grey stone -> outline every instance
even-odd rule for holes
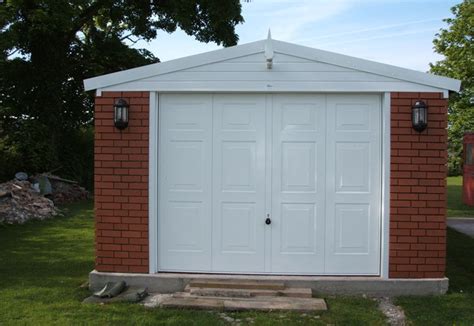
[[[312,298],[290,298],[268,297],[264,299],[260,298],[245,300],[244,299],[238,300],[224,300],[224,309],[230,311],[254,310],[265,311],[323,311],[327,310],[326,302],[322,299]]]
[[[188,284],[185,289],[185,291],[191,294],[199,296],[205,296],[228,297],[243,297],[270,296],[300,297],[311,298],[312,296],[312,290],[309,288],[288,288],[281,290],[252,289],[218,288],[196,288],[192,287]]]
[[[257,289],[268,290],[282,290],[285,288],[285,284],[282,282],[274,282],[263,280],[257,281],[235,280],[221,280],[217,279],[203,280],[194,280],[194,279],[189,282],[189,287],[206,288],[215,288],[238,289],[249,289],[253,290]]]
[[[214,310],[224,310],[224,304],[223,300],[207,298],[178,298],[172,297],[164,300],[160,305],[161,307],[168,308],[189,308],[193,309]]]
[[[446,293],[450,281],[446,278],[416,279],[386,279],[379,277],[356,276],[352,277],[308,276],[240,275],[219,275],[219,279],[225,279],[243,281],[256,281],[279,282],[284,283],[286,287],[311,288],[314,293],[328,295],[366,295],[372,297],[410,295],[440,295]],[[128,285],[146,287],[150,292],[171,293],[183,291],[186,285],[192,280],[200,279],[207,280],[217,279],[215,275],[207,274],[169,273],[145,274],[121,273],[111,273],[92,271],[89,276],[91,290],[98,290],[108,281],[124,280]]]
[[[472,218],[448,218],[447,221],[447,225],[452,228],[459,232],[463,233],[469,236],[474,237],[474,217],[470,217]]]

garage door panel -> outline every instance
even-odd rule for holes
[[[273,150],[272,159],[272,223],[271,227],[272,235],[272,271],[278,273],[288,273],[311,274],[324,272],[324,204],[325,134],[325,96],[313,95],[274,95],[273,100],[273,128],[272,145]]]
[[[222,111],[221,130],[234,131],[256,131],[258,120],[257,116],[257,112],[255,112],[255,103],[243,102],[238,103],[226,103],[222,105]]]
[[[378,162],[371,162],[370,152],[371,144],[368,142],[335,142],[335,170],[336,192],[370,192],[370,172],[373,167],[371,165]]]
[[[265,175],[266,123],[265,119],[266,109],[264,95],[232,95],[215,95],[213,101],[213,214],[212,237],[213,247],[212,268],[217,271],[242,272],[264,272],[264,247],[265,191]]]
[[[290,204],[282,204],[281,211],[280,246],[280,253],[283,254],[293,253],[306,254],[308,253],[313,254],[317,251],[314,233],[317,223],[315,205],[313,204],[299,203],[294,203]]]
[[[378,275],[380,266],[380,228],[381,212],[380,208],[381,198],[381,140],[380,136],[381,116],[380,97],[375,95],[328,95],[328,121],[334,121],[334,128],[328,129],[327,136],[327,151],[326,164],[336,168],[327,170],[326,231],[327,236],[326,247],[326,274],[355,274]],[[354,121],[345,118],[346,114],[354,117]]]
[[[170,231],[165,234],[167,247],[170,252],[191,252],[202,252],[206,250],[205,238],[207,230],[205,228],[205,216],[202,202],[170,201],[168,204],[168,214],[174,218],[172,219],[167,219],[163,225],[163,227]]]
[[[168,143],[169,152],[168,154],[174,165],[172,169],[170,168],[167,178],[170,191],[187,191],[203,191],[203,182],[205,182],[206,169],[203,163],[205,160],[205,152],[202,141],[177,141],[173,140]]]
[[[335,127],[336,131],[341,132],[360,131],[358,132],[366,131],[370,131],[371,119],[371,106],[366,104],[358,103],[337,103],[335,109]]]
[[[246,142],[240,141],[223,141],[222,144],[222,189],[224,191],[249,191],[256,192],[256,187],[257,155],[256,151],[257,144],[253,141]]]
[[[334,236],[335,242],[335,254],[360,254],[369,255],[369,249],[370,211],[370,204],[351,204],[345,203],[343,204],[336,204],[335,209],[335,232]]]
[[[221,231],[222,233],[220,251],[221,253],[254,254],[256,253],[258,244],[256,231],[257,227],[256,203],[222,203],[221,217],[222,217]]]
[[[209,109],[205,107],[209,102],[205,100],[203,101],[196,101],[192,99],[188,101],[184,100],[179,102],[179,100],[171,102],[172,100],[166,103],[167,110],[163,112],[161,117],[167,121],[167,123],[164,127],[170,132],[176,131],[183,132],[190,132],[194,131],[203,132],[208,125],[209,121],[206,120],[206,115],[201,114],[201,110],[205,111]]]
[[[159,183],[158,224],[159,270],[164,271],[343,275],[378,275],[380,268],[381,178],[381,101],[379,95],[339,94],[324,95],[320,94],[165,94],[160,96],[158,171]],[[271,225],[265,225],[266,216],[271,217]]]
[[[319,127],[318,124],[318,120],[316,119],[317,113],[317,104],[309,102],[300,102],[293,101],[285,103],[281,103],[280,111],[281,113],[281,132],[305,132],[318,131]]]
[[[281,158],[282,162],[281,177],[282,192],[316,192],[316,164],[317,160],[316,153],[317,151],[315,142],[290,142],[286,141],[281,143]]]
[[[186,95],[181,96],[165,95],[160,96],[160,103],[159,120],[160,126],[158,162],[159,170],[158,240],[159,266],[160,270],[193,271],[205,271],[211,268],[211,244],[210,239],[211,233],[208,226],[211,222],[211,186],[209,182],[211,175],[211,167],[209,159],[212,151],[211,116],[211,95]]]

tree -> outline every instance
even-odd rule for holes
[[[461,172],[462,156],[462,138],[465,131],[474,131],[474,108],[470,98],[474,98],[474,45],[473,41],[474,31],[474,0],[464,0],[463,2],[455,6],[451,10],[454,17],[443,20],[448,24],[448,27],[440,30],[434,41],[434,48],[436,52],[444,55],[445,59],[430,65],[432,73],[458,79],[462,81],[462,88],[460,92],[455,94],[451,94],[449,103],[448,116],[448,133],[449,143],[448,147],[449,155],[449,170],[450,174],[458,174]]]
[[[134,67],[159,61],[152,53],[143,49],[135,49],[128,45],[140,39],[148,41],[155,38],[159,30],[174,32],[178,27],[201,42],[213,42],[227,46],[236,44],[238,37],[235,32],[235,26],[243,21],[240,2],[236,0],[72,0],[9,0],[0,5],[0,151],[0,179],[11,178],[13,171],[24,170],[32,173],[62,167],[61,173],[66,176],[79,178],[92,173],[92,152],[91,137],[84,134],[92,120],[92,95],[83,92],[82,79],[102,74]]]

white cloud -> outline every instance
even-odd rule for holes
[[[314,23],[330,19],[345,11],[350,9],[354,4],[354,0],[321,0],[317,1],[313,0],[301,0],[297,1],[281,0],[274,1],[264,0],[257,0],[243,6],[243,16],[245,17],[247,25],[255,25],[265,30],[270,27],[274,35],[281,40],[292,41],[303,33],[305,28]],[[261,30],[256,33],[259,39],[263,38],[259,34],[264,35]]]
[[[245,19],[245,23],[236,27],[236,31],[240,39],[239,44],[246,43],[266,38],[268,28],[272,29],[272,36],[277,39],[368,59],[425,71],[429,68],[427,63],[439,60],[440,56],[433,52],[432,41],[435,34],[440,28],[445,26],[441,19],[450,15],[449,9],[457,0],[256,0],[249,3],[242,2],[242,14]],[[179,30],[172,34],[159,33],[157,39],[149,43],[140,42],[136,47],[144,47],[152,51],[163,61],[217,49],[220,47],[215,44],[203,44]],[[422,9],[424,15],[420,16],[418,11]]]

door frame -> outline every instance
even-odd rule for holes
[[[160,97],[158,91],[151,91],[149,94],[149,173],[148,182],[149,202],[148,206],[149,234],[149,273],[152,274],[158,273],[158,166],[158,148]],[[380,95],[381,99],[381,148],[381,165],[382,163],[381,172],[381,213],[382,217],[381,221],[380,258],[379,278],[389,279],[389,241],[390,211],[390,147],[391,142],[390,137],[390,92],[378,93],[369,93]],[[271,95],[264,92],[265,96]],[[318,93],[328,94],[323,92],[316,92]]]

